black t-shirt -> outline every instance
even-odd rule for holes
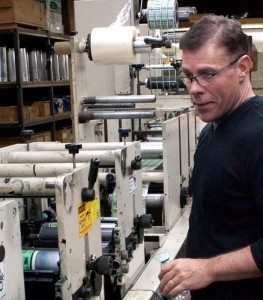
[[[190,217],[190,224],[187,241],[187,257],[196,258],[207,258],[235,250],[251,245],[252,254],[259,268],[263,271],[263,100],[257,96],[244,103],[228,116],[221,121],[215,130],[212,124],[207,124],[200,136],[194,159],[194,167],[191,182],[191,187],[193,198],[193,205]],[[262,278],[238,281],[218,282],[204,289],[192,292],[192,299],[209,300],[242,300],[263,300],[263,276]]]

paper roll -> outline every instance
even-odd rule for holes
[[[71,46],[70,42],[56,42],[54,45],[54,53],[56,54],[67,55],[71,54]]]
[[[103,65],[116,64],[120,65],[125,64],[136,64],[136,55],[134,51],[134,40],[137,36],[137,32],[135,27],[131,26],[127,26],[125,27],[112,27],[98,28],[94,28],[91,33],[91,52],[94,63]]]

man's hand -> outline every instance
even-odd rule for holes
[[[206,287],[213,282],[213,278],[211,274],[210,269],[209,259],[175,259],[175,260],[162,264],[161,265],[161,271],[159,275],[160,283],[160,291],[162,295],[166,296],[170,295],[175,296],[186,290],[193,290]]]

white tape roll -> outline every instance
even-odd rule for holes
[[[134,40],[137,36],[137,31],[135,27],[131,26],[125,27],[112,27],[98,28],[94,28],[91,33],[91,50],[93,61],[96,64],[107,65],[112,64],[116,64],[120,65],[125,64],[132,64],[136,63],[136,55],[134,51]]]

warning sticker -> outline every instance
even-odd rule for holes
[[[95,201],[94,199],[91,203],[92,218],[92,222],[93,222],[97,219],[99,218],[99,203],[97,195],[95,199]]]
[[[132,193],[136,190],[137,186],[136,179],[137,179],[135,170],[134,172],[132,172],[128,175],[129,177],[129,192]]]
[[[2,298],[6,293],[5,275],[4,268],[4,262],[0,262],[0,298]]]
[[[78,212],[79,230],[79,237],[82,237],[89,232],[92,228],[92,215],[91,202],[87,202],[85,203],[80,203],[78,207]]]

